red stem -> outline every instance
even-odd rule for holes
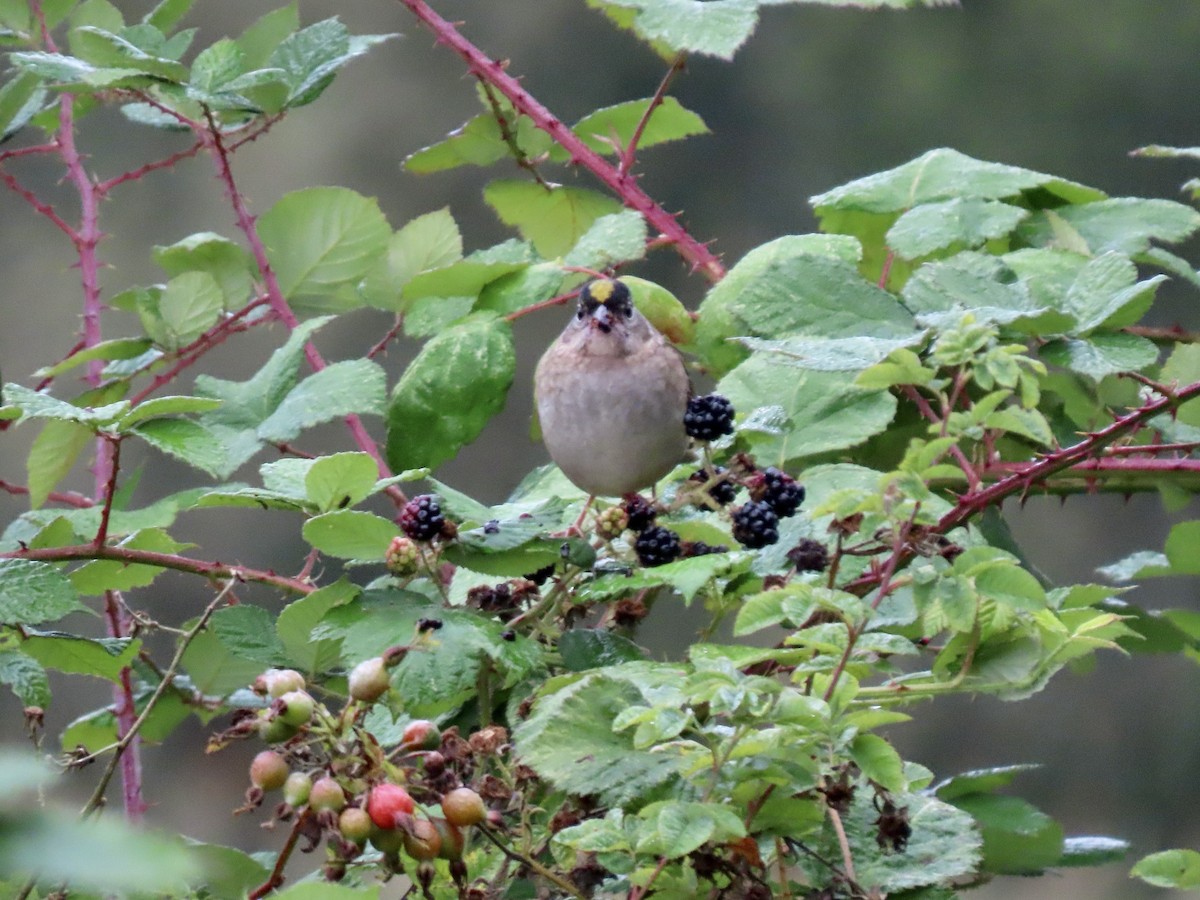
[[[48,496],[49,500],[78,508],[90,508],[96,505],[92,498],[73,492],[51,492]],[[13,484],[0,478],[0,491],[15,495],[29,495],[29,489],[24,486]]]
[[[237,187],[219,126],[210,111],[205,109],[207,127],[198,134],[211,153],[218,177],[224,185],[227,197],[233,208],[238,226],[245,236],[265,286],[268,300],[276,317],[293,331],[299,323],[282,292],[255,223],[255,217],[251,215]],[[374,458],[381,478],[387,478],[392,474],[377,445],[366,429],[358,415],[350,414],[344,419],[358,447]],[[312,342],[307,342],[304,349],[306,358],[313,371],[325,369],[326,363]],[[389,494],[403,496],[398,490]]]
[[[707,247],[689,234],[676,219],[640,188],[632,176],[622,172],[589,147],[580,138],[523,88],[517,79],[506,73],[504,64],[489,57],[460,33],[453,24],[440,16],[423,0],[400,0],[415,16],[434,32],[436,40],[456,52],[467,64],[469,71],[501,91],[519,112],[528,117],[567,151],[572,162],[583,166],[607,187],[620,197],[627,206],[638,212],[672,244],[680,255],[712,282],[720,281],[726,273],[724,265]]]
[[[98,442],[110,448],[109,459],[109,478],[102,491],[103,502],[100,521],[94,541],[95,547],[101,547],[106,544],[113,503],[115,498],[121,443],[118,439],[103,437],[99,437]]]
[[[618,172],[621,176],[627,175],[634,164],[637,148],[653,113],[663,102],[670,85],[678,73],[682,71],[685,65],[685,55],[681,53],[676,56],[667,72],[664,76],[650,102],[636,126],[627,146],[621,151]]]
[[[0,553],[0,558],[24,559],[51,562],[62,562],[92,560],[113,560],[129,565],[146,565],[199,575],[213,580],[228,579],[266,584],[299,594],[310,594],[315,588],[310,582],[277,574],[268,570],[259,570],[236,565],[227,565],[217,561],[210,562],[172,554],[107,545],[99,547],[89,544],[21,550]]]

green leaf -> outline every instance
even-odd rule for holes
[[[408,170],[417,174],[428,174],[467,165],[486,166],[507,156],[510,150],[502,138],[499,126],[494,115],[489,112],[474,117],[444,140],[416,151],[406,158],[404,164]]]
[[[128,430],[132,425],[145,420],[189,413],[208,412],[221,406],[221,401],[211,398],[180,396],[164,396],[146,400],[122,416],[117,423],[118,430]]]
[[[647,691],[665,683],[677,682],[683,675],[678,667],[660,664],[630,663],[585,674],[539,696],[528,719],[513,728],[513,736],[520,759],[558,787],[576,794],[597,794],[606,805],[627,804],[675,776],[681,764],[676,752],[669,746],[658,747],[655,752],[634,749],[633,729],[614,733],[612,723],[619,713],[634,705],[647,704]]]
[[[710,840],[716,831],[716,824],[713,813],[714,807],[701,803],[667,802],[657,809],[657,815],[653,820],[656,828],[651,841],[653,849],[645,845],[638,845],[641,852],[653,852],[669,859],[676,859],[693,852]]]
[[[766,354],[757,354],[722,378],[717,389],[732,402],[735,408],[750,415],[751,419],[742,423],[738,434],[749,441],[761,463],[781,466],[790,461],[856,445],[887,428],[895,414],[898,401],[887,391],[871,391],[855,387],[852,373],[806,371],[779,364]]]
[[[286,72],[290,90],[287,100],[287,106],[302,106],[315,100],[329,84],[337,70],[364,53],[373,45],[388,39],[391,35],[351,36],[345,25],[335,18],[329,18],[286,36],[273,51],[267,61],[267,66],[281,68]]]
[[[308,520],[303,527],[303,538],[321,552],[340,558],[382,561],[392,539],[401,534],[400,529],[393,522],[369,512],[342,509],[320,515]]]
[[[44,708],[50,704],[51,695],[48,678],[43,667],[26,654],[18,650],[0,649],[0,684],[6,684],[24,707],[34,706]],[[6,767],[9,761],[5,760],[4,765],[0,765],[0,780],[10,772]],[[0,781],[0,798],[5,793],[2,781]]]
[[[1162,199],[1114,198],[1056,208],[1052,214],[1083,240],[1088,253],[1098,256],[1110,252],[1136,255],[1149,249],[1152,240],[1174,243],[1184,240],[1200,228],[1200,213],[1186,205]],[[1021,239],[1036,246],[1053,244],[1056,239],[1055,222],[1047,212],[1030,217],[1017,231]]]
[[[155,246],[152,251],[153,260],[170,276],[179,276],[189,272],[204,272],[211,276],[220,286],[224,299],[224,306],[228,309],[240,307],[250,296],[253,287],[252,272],[253,260],[249,253],[237,244],[222,236],[211,232],[199,232],[168,246]]]
[[[1040,349],[1041,358],[1048,363],[1064,367],[1097,381],[1107,376],[1125,372],[1140,371],[1152,365],[1157,361],[1159,353],[1155,343],[1141,336],[1122,332],[1094,332],[1085,338],[1063,338],[1049,342]]]
[[[645,652],[629,639],[608,631],[591,629],[573,629],[562,634],[557,643],[557,648],[562,657],[563,664],[568,671],[579,672],[625,662],[638,661],[645,658]]]
[[[68,614],[85,608],[79,602],[74,588],[68,578],[52,565],[38,561],[15,559],[0,559],[0,624],[19,625],[32,625],[54,621]]]
[[[1129,842],[1105,836],[1075,836],[1064,839],[1063,854],[1055,867],[1078,867],[1103,865],[1118,862],[1126,856],[1130,848]]]
[[[911,260],[953,247],[972,248],[1008,234],[1029,215],[1028,211],[997,200],[987,200],[976,198],[955,198],[948,200],[920,204],[901,214],[886,234],[888,243],[902,258]]]
[[[1142,282],[1137,282],[1137,270],[1132,261],[1120,253],[1110,252],[1092,259],[1081,269],[1065,295],[1064,305],[1077,321],[1077,333],[1085,333],[1102,325],[1114,328],[1136,322],[1149,307],[1158,284],[1165,280],[1165,276],[1157,276]]]
[[[397,311],[403,310],[402,297],[404,288],[418,273],[450,265],[462,258],[462,238],[457,225],[447,207],[413,219],[396,232],[389,240],[385,254],[377,260],[365,277],[362,288],[363,296],[367,303],[376,308]]]
[[[636,129],[653,101],[648,99],[625,102],[596,110],[576,123],[572,130],[594,151],[604,154],[613,154],[627,147]],[[700,116],[684,107],[673,96],[665,96],[654,109],[641,134],[638,145],[639,150],[662,143],[708,133],[709,130]],[[551,159],[561,162],[567,159],[567,152],[556,144],[551,151]],[[614,149],[613,140],[618,144]]]
[[[644,258],[648,236],[646,222],[640,214],[630,209],[596,218],[563,260],[563,265],[601,270],[628,261]]]
[[[322,457],[314,461],[305,478],[305,488],[308,498],[323,512],[354,506],[373,492],[379,473],[375,460],[366,452],[345,452]]]
[[[195,0],[162,0],[148,13],[143,17],[143,22],[154,27],[165,34],[178,24],[191,8]]]
[[[247,895],[267,880],[270,871],[267,866],[238,849],[188,840],[187,844],[190,856],[197,862],[203,875],[191,881],[192,887],[203,887],[215,897],[239,897]]]
[[[1200,853],[1189,849],[1176,849],[1154,853],[1142,858],[1130,871],[1130,875],[1157,887],[1183,889],[1194,889],[1200,887]]]
[[[258,228],[284,297],[327,300],[338,288],[360,280],[385,250],[391,235],[391,230],[376,200],[341,187],[312,187],[287,194],[259,219]]]
[[[300,24],[297,3],[293,2],[265,14],[244,31],[237,41],[242,53],[247,70],[256,69],[266,65],[271,55],[284,38],[299,29]]]
[[[349,887],[326,883],[297,884],[273,895],[278,900],[378,900],[379,894],[379,885],[374,885],[367,887]]]
[[[548,188],[534,182],[502,179],[491,182],[484,190],[484,199],[497,213],[504,223],[517,228],[525,239],[531,242],[541,256],[551,260],[564,255],[578,242],[599,217],[623,211],[620,203],[602,194],[582,188],[560,187]]]
[[[958,798],[974,794],[987,794],[1009,785],[1020,774],[1041,768],[1036,764],[1019,764],[1015,765],[968,771],[948,778],[935,786],[934,790],[938,798],[950,802]]]
[[[290,441],[307,428],[351,414],[383,415],[386,403],[386,375],[379,365],[365,358],[340,361],[329,365],[305,379],[287,394],[273,413],[258,426],[258,437],[270,441]]]
[[[924,340],[922,333],[914,332],[910,337],[891,339],[867,337],[826,338],[822,337],[795,337],[773,340],[754,338],[739,338],[737,342],[753,351],[775,355],[778,363],[818,371],[841,371],[860,372],[885,360],[897,350],[917,345]],[[861,379],[855,383],[863,387]]]
[[[256,662],[260,667],[276,665],[285,658],[283,646],[276,635],[274,617],[272,613],[261,607],[243,603],[217,610],[210,619],[209,630],[229,653],[240,659]]]
[[[973,794],[955,798],[954,805],[970,814],[979,824],[983,839],[983,866],[985,870],[999,874],[1036,874],[1055,864],[1062,856],[1064,845],[1062,829],[1058,823],[1021,798],[988,794]]]
[[[189,271],[170,280],[163,290],[151,289],[136,293],[136,309],[147,335],[158,345],[169,351],[176,351],[190,344],[216,324],[225,305],[225,297],[220,285],[212,275],[201,271]]]
[[[1169,532],[1164,549],[1174,575],[1191,575],[1200,574],[1200,555],[1195,552],[1200,543],[1200,521],[1190,521],[1175,524]]]
[[[400,378],[392,394],[388,410],[387,459],[393,471],[437,465],[453,457],[461,447],[475,439],[492,416],[502,409],[515,374],[515,357],[510,326],[504,320],[488,314],[477,314],[464,320],[430,340]]]
[[[456,297],[475,297],[490,283],[506,275],[523,269],[535,261],[535,256],[528,244],[514,239],[474,253],[449,265],[425,271],[414,277],[404,288],[405,303],[425,297],[451,298]]]
[[[9,383],[2,386],[6,404],[19,408],[25,416],[32,418],[47,418],[75,422],[86,425],[100,427],[111,424],[127,411],[130,405],[124,400],[96,407],[80,406],[58,399],[47,393],[30,389],[18,384]]]
[[[53,419],[46,422],[34,440],[26,459],[31,508],[41,507],[57,485],[72,469],[79,455],[90,443],[94,437],[93,431],[75,422]]]
[[[867,337],[900,338],[914,333],[913,316],[890,294],[864,280],[857,272],[858,244],[851,239],[811,235],[782,237],[753,249],[731,269],[727,277],[711,289],[700,306],[696,342],[707,363],[721,375],[746,357],[745,351],[728,343],[730,338],[748,336],[772,338],[794,335],[831,338]]]
[[[72,354],[55,365],[41,368],[34,373],[35,377],[42,378],[56,377],[69,370],[94,359],[113,360],[123,360],[134,359],[142,355],[151,348],[151,342],[143,338],[120,338],[100,343]]]
[[[32,72],[20,72],[0,89],[0,141],[5,140],[20,131],[43,106],[48,93],[40,78]]]
[[[850,756],[866,778],[878,784],[890,792],[897,793],[906,790],[908,786],[904,773],[904,763],[895,749],[883,738],[871,733],[860,733],[852,740],[849,750]]]
[[[754,31],[758,18],[756,0],[618,0],[588,0],[593,5],[603,8],[632,9],[637,11],[632,20],[632,27],[639,36],[651,42],[667,57],[680,52],[701,54],[729,60]]]
[[[106,679],[115,683],[119,681],[121,673],[136,658],[141,646],[141,640],[119,639],[91,639],[64,633],[29,631],[21,644],[21,650],[44,667],[67,673],[92,676]]]
[[[921,322],[950,327],[958,324],[967,312],[978,322],[992,322],[1003,325],[1024,321],[1029,324],[1040,321],[1047,308],[1031,295],[1023,282],[1015,282],[995,258],[981,254],[963,252],[943,261],[922,265],[905,284],[902,294],[906,304],[918,317]]]
[[[315,673],[331,667],[340,657],[341,640],[312,640],[311,633],[314,627],[331,609],[349,602],[359,595],[360,589],[355,585],[343,579],[313,592],[291,603],[281,611],[276,621],[276,632],[290,661],[304,672]]]
[[[1170,562],[1166,555],[1159,551],[1136,551],[1116,563],[1097,568],[1097,572],[1114,583],[1126,583],[1145,578],[1173,574]]]
[[[229,469],[229,458],[222,440],[209,428],[197,422],[175,418],[159,418],[137,424],[130,432],[166,454],[215,476],[219,476]]]

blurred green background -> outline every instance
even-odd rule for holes
[[[816,229],[806,198],[845,181],[898,165],[936,145],[1081,181],[1112,194],[1179,198],[1179,184],[1199,173],[1184,162],[1130,159],[1129,150],[1151,143],[1187,146],[1200,143],[1200,4],[1193,0],[965,0],[961,7],[873,13],[798,5],[767,8],[757,33],[731,63],[693,59],[673,92],[706,120],[713,134],[647,151],[640,160],[644,187],[732,264],[751,247],[779,235]],[[901,752],[943,774],[1024,761],[1044,764],[1013,787],[1078,834],[1113,834],[1133,841],[1130,861],[1151,850],[1200,844],[1200,669],[1182,658],[1108,655],[1089,675],[1063,674],[1031,701],[957,700],[916,709],[918,721],[890,733]],[[473,82],[396,1],[300,0],[305,23],[337,14],[357,33],[401,33],[347,69],[315,106],[300,110],[234,158],[239,186],[259,213],[290,190],[321,184],[343,185],[377,198],[394,226],[448,204],[462,227],[469,251],[511,236],[480,199],[490,177],[519,177],[511,164],[418,178],[402,171],[402,159],[479,112]],[[568,123],[598,107],[651,95],[665,68],[660,59],[578,0],[434,1],[435,7],[493,56],[506,59],[528,89]],[[0,194],[0,362],[5,378],[29,383],[31,371],[64,355],[73,342],[79,309],[78,279],[62,236],[9,192]],[[195,159],[119,190],[102,211],[105,295],[162,278],[147,250],[204,229],[238,237],[209,160]],[[1058,583],[1095,580],[1094,568],[1138,549],[1160,548],[1170,523],[1198,515],[1197,505],[1167,515],[1157,499],[1095,496],[1007,505],[1005,512],[1032,559]],[[255,848],[278,847],[282,839],[231,815],[243,789],[249,746],[203,757],[205,729],[195,724],[145,752],[151,822],[205,839]],[[567,315],[561,309],[518,321],[518,378],[505,413],[439,477],[484,500],[499,501],[545,453],[528,438],[532,366]],[[195,512],[177,528],[205,557],[294,571],[303,559],[294,521],[280,513]],[[94,172],[106,177],[186,146],[183,137],[126,126],[118,114],[103,111],[84,120],[81,140]],[[1005,879],[972,894],[980,898],[1136,898],[1168,895],[1126,879],[1127,865],[1029,880]],[[202,0],[186,22],[201,27],[196,47],[237,31],[277,4],[255,0]],[[133,601],[174,623],[193,615],[205,601],[202,589],[169,574]],[[360,355],[388,325],[383,315],[365,310],[321,334],[321,348],[331,358]],[[239,379],[258,369],[280,333],[240,337],[211,356],[208,371]],[[76,715],[106,701],[104,688],[56,678],[48,740]],[[630,271],[661,281],[693,308],[706,288],[668,252]],[[1143,606],[1200,608],[1194,580],[1152,581],[1127,596]],[[1200,329],[1196,294],[1173,285],[1162,292],[1152,322]],[[201,481],[201,475],[155,459],[137,493],[140,501]],[[31,161],[10,169],[65,212],[74,209],[53,168]],[[33,428],[7,432],[0,443],[0,477],[19,483]],[[660,603],[645,638],[658,654],[678,652],[679,614]],[[20,740],[19,710],[10,696],[0,699],[0,740]],[[402,339],[383,361],[394,379],[417,346]],[[342,430],[330,426],[316,435],[330,448],[345,446]],[[0,494],[2,522],[20,513],[20,500]],[[247,589],[242,599],[278,608],[281,598]],[[117,1],[130,21],[153,4]],[[133,327],[115,316],[105,324],[108,337]],[[566,171],[559,180],[591,187],[588,176]],[[82,465],[67,487],[89,489]],[[72,777],[83,792],[95,777],[87,770]]]

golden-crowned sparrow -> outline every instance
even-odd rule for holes
[[[595,279],[580,289],[577,312],[558,338],[542,357],[535,373],[535,399],[543,438],[552,459],[575,485],[593,495],[623,495],[652,485],[680,461],[688,444],[683,422],[689,394],[689,380],[679,354],[634,306],[628,287],[617,279]]]

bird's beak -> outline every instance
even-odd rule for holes
[[[605,304],[601,304],[591,313],[591,322],[593,327],[597,328],[603,333],[607,334],[612,330],[613,324],[613,316],[609,308]]]

